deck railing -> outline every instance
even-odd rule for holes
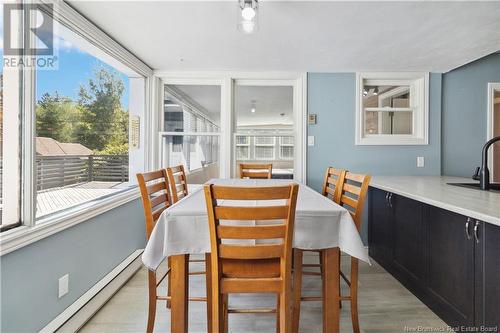
[[[41,190],[70,185],[83,182],[99,181],[108,182],[124,182],[128,181],[128,155],[66,155],[62,156],[36,156],[37,184],[37,190]]]

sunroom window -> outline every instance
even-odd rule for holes
[[[38,70],[36,77],[36,156],[35,160],[36,176],[36,215],[37,219],[81,204],[118,193],[129,187],[129,182],[131,163],[135,163],[134,169],[142,167],[142,160],[129,158],[129,122],[132,114],[139,115],[142,111],[142,106],[137,106],[137,100],[143,93],[144,79],[85,40],[72,31],[58,23],[54,39],[58,60],[58,70]]]
[[[79,29],[82,24],[91,24],[78,15],[55,15],[51,6],[40,6],[32,5],[13,12],[29,13],[35,21],[41,19],[50,23],[39,33],[51,40],[49,60],[40,61],[40,53],[33,66],[26,60],[17,65],[11,59],[30,59],[32,53],[19,49],[15,55],[7,54],[7,48],[2,50],[2,60],[0,114],[1,126],[1,188],[0,209],[2,217],[1,232],[19,225],[31,226],[57,221],[66,223],[72,216],[89,214],[98,206],[104,209],[111,207],[114,195],[121,194],[120,199],[126,199],[134,182],[132,175],[145,169],[144,130],[146,86],[146,76],[151,75],[151,70],[127,51],[103,35]],[[35,45],[38,49],[47,43],[21,31],[28,29],[26,20],[19,19],[11,22],[18,22],[19,27],[9,26],[11,38],[19,38],[18,45]],[[132,133],[129,124],[134,124]],[[70,10],[57,7],[57,10]]]
[[[428,144],[428,74],[418,73],[359,73],[358,77],[357,98],[357,114],[356,145],[397,145]]]

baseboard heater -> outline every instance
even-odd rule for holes
[[[61,333],[70,332],[72,333],[78,331],[108,300],[142,267],[141,255],[144,249],[140,249],[135,251],[103,278],[67,308],[39,332],[42,333],[51,333],[56,332]]]

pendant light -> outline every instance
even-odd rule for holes
[[[238,11],[238,30],[242,31],[243,33],[250,34],[258,29],[258,0],[238,0],[239,4]]]

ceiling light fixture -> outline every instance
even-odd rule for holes
[[[373,95],[377,96],[379,92],[379,91],[378,87],[375,87],[373,93]]]
[[[258,9],[258,0],[238,0],[239,4],[238,9],[238,18],[239,22],[238,25],[238,29],[243,32],[249,34],[257,30],[258,26],[258,17],[257,13]]]
[[[251,110],[252,113],[255,113],[256,112],[256,108],[254,107],[252,107]]]
[[[369,91],[367,88],[364,88],[363,91],[363,96],[367,96]]]

